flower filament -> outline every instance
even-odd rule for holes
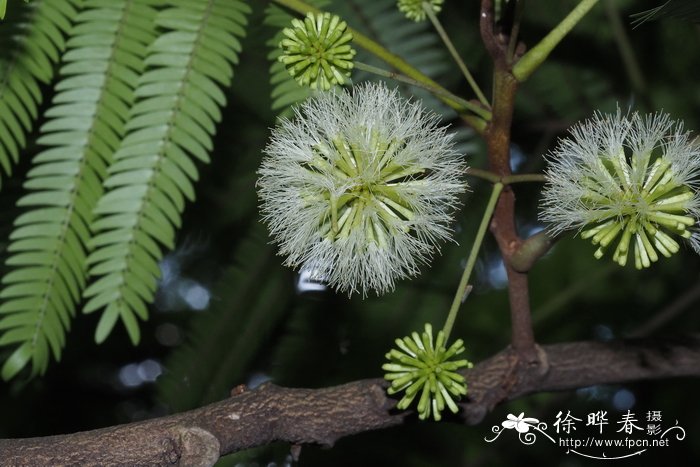
[[[319,143],[315,148],[314,157],[303,166],[306,170],[313,173],[333,173],[339,182],[328,189],[324,200],[329,204],[320,221],[320,234],[331,241],[348,238],[355,229],[363,230],[369,242],[381,247],[386,246],[387,238],[399,229],[409,232],[411,223],[417,214],[410,202],[404,195],[412,184],[423,183],[421,179],[427,171],[423,168],[415,165],[408,166],[395,162],[395,156],[405,148],[405,142],[394,140],[386,142],[381,139],[376,131],[371,131],[368,146],[364,148],[351,143],[339,136],[332,138],[332,144]],[[317,201],[309,199],[309,203]]]

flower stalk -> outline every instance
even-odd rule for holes
[[[498,182],[493,185],[492,192],[485,210],[475,238],[463,273],[445,323],[442,330],[445,334],[445,339],[448,340],[454,324],[456,317],[461,305],[466,297],[468,289],[470,276],[472,272],[487,229],[504,185]]]
[[[482,179],[494,183],[501,183],[504,185],[508,185],[518,183],[523,183],[532,182],[541,183],[546,181],[546,176],[543,174],[530,173],[526,174],[514,174],[503,176],[502,177],[489,170],[474,168],[470,167],[467,171],[467,175]]]
[[[481,104],[486,108],[490,108],[490,104],[474,79],[468,68],[460,56],[436,15],[433,6],[427,2],[423,1],[422,8],[438,33],[453,59],[460,69],[466,80],[474,92]]]
[[[380,76],[391,79],[424,89],[436,96],[441,98],[450,99],[462,106],[462,111],[470,111],[479,116],[485,120],[491,119],[491,113],[482,107],[453,94],[443,88],[436,87],[414,79],[407,76],[386,70],[362,62],[354,61],[354,68],[365,71]]]
[[[551,31],[537,44],[524,55],[514,66],[512,72],[516,79],[520,82],[524,81],[543,63],[552,51],[561,41],[575,26],[595,5],[599,0],[582,0],[579,4]]]

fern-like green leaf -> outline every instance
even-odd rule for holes
[[[282,28],[289,27],[294,16],[274,4],[270,4],[266,10],[264,23],[278,29],[275,35],[265,43],[271,48],[268,58],[271,62],[270,69],[270,82],[272,86],[271,95],[272,102],[271,106],[272,110],[280,110],[282,113],[292,105],[305,99],[310,96],[312,92],[310,88],[299,85],[289,73],[283,63],[279,62],[278,58],[282,53],[279,44],[283,37]],[[323,8],[329,4],[330,0],[309,0],[308,3],[318,8]]]
[[[124,131],[124,124],[134,97],[133,89],[144,66],[142,57],[149,42],[153,39],[152,24],[156,12],[149,5],[153,0],[85,0],[82,11],[75,16],[75,25],[72,30],[52,105],[46,112],[47,122],[42,127],[38,143],[48,147],[35,157],[24,188],[29,191],[17,204],[31,208],[16,219],[9,249],[11,255],[6,263],[15,269],[3,277],[0,329],[4,330],[0,345],[18,345],[17,349],[2,367],[2,378],[10,379],[32,359],[33,374],[44,373],[49,361],[49,348],[56,361],[60,359],[65,337],[86,282],[86,258],[94,207],[102,192],[102,181]]]
[[[221,120],[221,108],[227,103],[222,88],[229,86],[241,47],[239,40],[244,34],[250,8],[242,0],[174,0],[156,16],[155,24],[167,30],[149,47],[145,62],[149,68],[140,78],[136,94],[138,98],[126,127],[128,132],[115,155],[105,186],[108,190],[100,200],[95,211],[99,217],[91,226],[97,234],[92,243],[95,249],[88,259],[91,274],[96,280],[85,290],[86,304],[83,312],[103,311],[95,338],[99,343],[106,338],[119,318],[125,326],[133,343],[137,343],[140,337],[137,317],[144,320],[148,317],[147,304],[152,301],[159,274],[158,263],[162,257],[161,245],[172,250],[186,200],[194,200],[194,183],[199,175],[193,159],[208,163],[216,124]]]
[[[4,49],[0,54],[4,55],[0,61],[0,166],[7,175],[11,174],[13,165],[19,160],[20,152],[26,145],[26,136],[32,129],[38,114],[38,108],[42,101],[40,83],[48,84],[54,77],[54,67],[65,47],[65,35],[71,27],[71,20],[76,16],[75,5],[77,0],[34,0],[29,6],[17,5],[19,11],[13,13],[13,20],[1,24],[3,31],[8,30],[0,45]]]

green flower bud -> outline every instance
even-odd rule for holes
[[[404,13],[407,18],[417,22],[425,20],[427,15],[423,7],[423,3],[427,3],[434,12],[438,14],[441,11],[444,0],[398,0],[397,5],[400,11]]]
[[[467,387],[464,377],[456,371],[461,368],[471,368],[472,364],[466,360],[448,360],[454,356],[465,351],[462,339],[457,340],[448,348],[444,347],[445,335],[441,329],[434,343],[431,324],[426,324],[424,332],[420,335],[415,332],[409,337],[395,340],[400,350],[392,349],[385,356],[388,362],[381,367],[386,371],[385,380],[392,382],[387,392],[391,395],[404,391],[404,395],[397,405],[398,409],[407,409],[420,393],[417,409],[421,420],[427,419],[432,415],[437,422],[441,419],[441,412],[447,407],[452,413],[458,413],[458,407],[454,401],[467,394]]]
[[[296,19],[292,20],[292,27],[283,29],[284,38],[279,45],[283,52],[279,59],[286,67],[290,74],[301,86],[308,86],[314,89],[328,90],[333,85],[346,83],[350,75],[350,71],[353,67],[353,58],[357,52],[351,47],[352,34],[347,31],[347,24],[338,17],[329,13],[317,14],[309,13],[303,21]]]

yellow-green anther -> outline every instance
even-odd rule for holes
[[[658,241],[657,248],[661,246],[667,250],[669,256],[678,252],[681,246],[672,238],[661,230],[657,230],[654,239]]]
[[[581,238],[587,239],[596,235],[601,231],[612,225],[615,221],[611,220],[604,223],[588,229],[581,232]]]
[[[643,186],[644,191],[647,193],[650,187],[655,187],[658,181],[666,172],[666,171],[670,166],[670,162],[664,159],[657,159],[652,165],[650,169],[646,180]]]
[[[332,231],[335,236],[338,232],[339,228],[338,219],[338,199],[334,194],[330,194],[330,207],[331,215]]]
[[[608,246],[616,237],[622,228],[622,224],[618,223],[611,226],[605,230],[603,235],[598,239],[598,243],[603,247]],[[594,245],[596,242],[596,238],[594,238]]]
[[[395,344],[404,352],[412,357],[416,357],[417,353],[419,350],[411,340],[407,338],[402,339],[396,339]],[[396,355],[400,355],[400,352],[394,349],[390,351]]]
[[[688,191],[684,192],[684,193],[657,201],[654,205],[650,206],[650,209],[655,210],[662,210],[668,212],[677,210],[684,211],[688,201],[692,200],[694,196],[693,192]]]
[[[638,239],[641,239],[641,242],[647,254],[652,262],[656,262],[659,258],[656,252],[643,229],[638,232]]]
[[[313,89],[329,90],[332,85],[342,85],[348,81],[356,52],[351,46],[352,34],[347,31],[347,24],[338,17],[329,13],[309,13],[303,22],[297,19],[292,20],[292,26],[283,30],[284,37],[279,45],[283,52],[279,59],[286,67],[291,76],[302,86],[309,86]]]

